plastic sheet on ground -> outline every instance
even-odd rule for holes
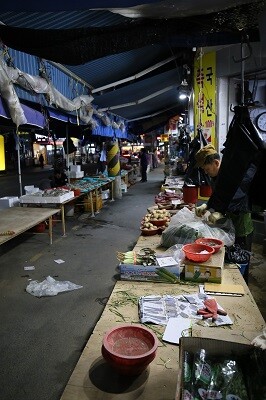
[[[82,288],[84,286],[77,285],[69,281],[56,281],[55,279],[50,276],[48,276],[44,281],[40,282],[36,281],[32,281],[28,284],[26,288],[26,292],[36,297],[53,296],[54,296],[61,292],[65,292],[74,290]]]

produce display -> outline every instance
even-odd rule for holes
[[[48,189],[43,191],[42,196],[43,197],[58,197],[66,194],[71,191],[69,188],[69,190],[65,188],[55,188],[53,189]],[[37,194],[32,194],[34,195],[38,195],[39,192],[35,193]]]
[[[7,231],[1,232],[0,231],[0,236],[10,236],[15,234],[15,232],[10,230]]]
[[[180,206],[184,204],[183,200],[182,199],[182,195],[174,193],[160,192],[159,195],[155,196],[155,202],[158,206],[159,209],[167,209],[172,210],[180,208]],[[176,201],[178,201],[178,204],[173,204],[174,199]]]
[[[165,209],[161,209],[163,210],[153,210],[145,215],[142,221],[141,225],[141,229],[145,231],[154,230],[158,229],[160,226],[160,230],[164,230],[169,224],[170,220],[170,213]]]
[[[129,251],[124,253],[122,252],[117,252],[117,259],[122,263],[126,264],[145,265],[143,266],[155,265],[156,263],[155,251],[149,248],[143,248],[138,254],[134,251]]]

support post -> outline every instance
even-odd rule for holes
[[[108,143],[107,148],[107,154],[108,172],[108,176],[115,177],[114,186],[114,190],[113,190],[115,199],[116,198],[122,198],[121,183],[120,167],[119,150],[118,141],[115,139]]]

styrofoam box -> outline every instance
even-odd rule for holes
[[[84,171],[69,171],[69,178],[80,178],[84,177]]]
[[[70,167],[70,171],[79,172],[81,172],[81,166],[79,165],[71,165]]]
[[[72,191],[70,191],[65,194],[58,196],[37,196],[25,195],[20,197],[20,203],[25,203],[25,204],[29,203],[44,204],[49,204],[54,203],[59,204],[72,198],[74,198],[74,192]]]
[[[0,198],[0,208],[2,209],[11,207],[20,205],[19,204],[19,199],[20,198],[16,197],[7,196],[5,197]]]

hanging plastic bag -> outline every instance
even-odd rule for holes
[[[69,281],[57,281],[49,275],[45,280],[41,282],[35,281],[31,281],[26,288],[26,292],[36,297],[50,296],[54,296],[61,292],[71,291],[74,290],[82,288],[82,286],[74,284]]]

